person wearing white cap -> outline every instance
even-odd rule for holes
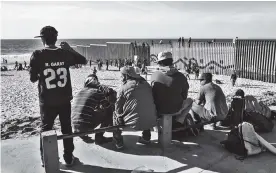
[[[173,66],[173,58],[171,52],[159,52],[157,61],[160,70],[152,74],[151,78],[151,82],[155,104],[157,109],[158,115],[165,114],[173,114],[178,112],[183,109],[184,111],[177,116],[173,116],[172,125],[173,129],[185,126],[185,121],[186,123],[187,118],[192,118],[188,113],[192,105],[192,99],[187,97],[188,93],[189,85],[186,77]],[[176,138],[184,136],[182,131],[177,133],[173,133],[173,137],[175,136]],[[190,129],[191,134],[196,136],[199,132],[194,132],[193,129]]]
[[[156,109],[153,98],[152,94],[152,90],[151,86],[147,82],[147,81],[138,74],[137,74],[132,66],[126,66],[121,69],[122,79],[123,84],[117,93],[117,100],[115,104],[115,110],[113,116],[113,125],[126,125],[136,130],[143,130],[142,137],[139,138],[139,142],[143,144],[149,144],[151,137],[151,133],[149,129],[155,127],[157,124],[157,120]],[[117,149],[121,149],[124,147],[123,138],[119,129],[113,133],[113,138]]]

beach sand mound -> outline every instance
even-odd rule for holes
[[[38,97],[37,83],[30,83],[28,71],[7,71],[5,72],[1,72],[1,125],[1,139],[17,138],[33,136],[39,134],[40,117]],[[235,87],[232,87],[229,76],[218,75],[214,75],[214,80],[219,80],[223,84],[218,84],[222,89],[226,96],[229,105],[234,92],[239,88],[243,89],[247,95],[253,95],[260,101],[262,101],[269,106],[276,105],[276,84],[268,83],[246,79],[238,79]],[[96,72],[101,83],[110,87],[118,91],[121,84],[121,75],[117,67],[109,67],[110,71],[106,71],[104,66],[101,71]],[[74,96],[83,86],[83,84],[86,77],[93,72],[93,67],[91,68],[87,65],[86,67],[75,69],[71,69],[71,75],[73,94]],[[188,96],[195,99],[198,95],[200,87],[198,80],[194,80],[194,75],[190,75],[191,80],[189,82],[190,87]],[[54,128],[58,130],[60,127],[58,117],[55,122]],[[151,78],[148,75],[148,80]]]

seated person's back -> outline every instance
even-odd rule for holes
[[[203,86],[202,87],[200,91],[200,99],[205,100],[205,104],[204,107],[208,110],[209,110],[212,115],[220,117],[225,117],[227,113],[228,109],[225,96],[221,88],[217,85],[211,82],[211,83],[206,84]]]
[[[157,110],[158,113],[165,114],[178,112],[181,109],[183,101],[188,98],[187,97],[189,86],[187,79],[184,75],[173,68],[170,68],[169,71],[168,71],[164,73],[160,71],[155,72],[152,76],[151,78],[153,90],[153,94]]]

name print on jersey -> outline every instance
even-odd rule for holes
[[[64,66],[65,63],[63,62],[52,62],[51,64],[47,63],[45,63],[46,68],[47,67],[52,66],[50,67],[59,66]]]

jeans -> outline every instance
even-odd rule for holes
[[[150,140],[151,138],[151,133],[150,129],[146,129],[148,130],[143,130],[142,135],[142,137],[146,140]],[[117,130],[113,132],[113,137],[117,140],[122,140],[122,135],[121,135],[122,133],[120,129],[117,129]],[[113,125],[115,125],[113,126],[120,125],[120,122],[118,122],[117,118],[115,113],[113,113]]]
[[[150,140],[151,138],[151,133],[150,129],[146,130],[143,130],[142,134],[142,138],[146,140]],[[122,140],[122,135],[120,134],[122,134],[121,130],[117,129],[119,130],[114,131],[113,133],[113,137],[117,140]]]
[[[59,119],[60,121],[62,134],[72,134],[71,119],[71,104],[69,101],[69,103],[61,105],[54,106],[44,105],[40,105],[40,111],[42,123],[41,126],[41,132],[52,130],[54,123],[55,118],[56,120],[57,115],[59,115]],[[66,163],[70,163],[71,162],[74,149],[73,138],[68,138],[70,139],[65,139],[63,140],[64,150],[64,154],[63,156]],[[40,137],[40,147],[41,157],[43,161],[43,153],[42,140]]]

